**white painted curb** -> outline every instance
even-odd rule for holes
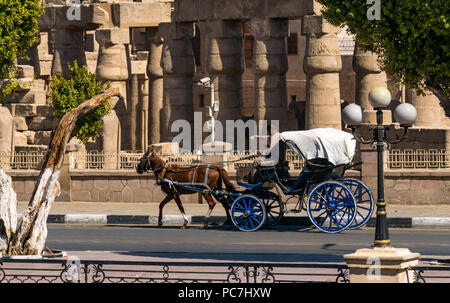
[[[182,215],[163,215],[162,220],[164,225],[165,224],[184,224],[184,220]],[[152,224],[157,224],[158,222],[158,216],[149,216],[149,223]],[[189,225],[192,221],[192,216],[188,215],[186,215]]]
[[[437,228],[446,227],[450,227],[450,218],[448,217],[413,217],[412,220],[412,227],[433,227]]]
[[[105,214],[66,214],[65,217],[65,223],[80,223],[103,224],[107,224],[107,215]]]

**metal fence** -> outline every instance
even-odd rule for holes
[[[106,153],[99,151],[91,151],[84,153],[80,152],[71,154],[71,169],[79,170],[82,169],[123,169],[135,170],[144,152],[132,152],[122,151],[119,153]],[[242,167],[246,167],[250,166],[258,155],[258,151],[232,151],[223,157],[223,160],[219,160],[212,164],[220,164],[224,165],[226,169],[232,171]],[[194,153],[181,153],[176,155],[170,154],[159,154],[159,156],[172,165],[174,164],[182,167],[191,166],[202,163],[202,156]],[[291,169],[302,169],[304,164],[302,159],[292,150],[287,150],[286,159],[290,163]]]
[[[162,262],[81,260],[74,258],[66,259],[45,259],[41,260],[11,259],[0,259],[0,283],[304,283],[319,282],[349,283],[349,270],[345,264],[315,263],[282,263],[204,262]],[[450,283],[450,265],[436,264],[436,265],[418,266],[406,270],[413,271],[411,283]]]
[[[214,263],[208,262],[164,262],[120,261],[89,261],[73,259],[61,260],[50,259],[40,260],[15,260],[7,259],[0,262],[0,283],[291,283],[314,282],[348,282],[348,270],[345,264],[314,264],[262,263],[218,262]]]
[[[121,151],[118,153],[105,153],[101,151],[90,151],[88,152],[75,152],[70,154],[70,168],[76,170],[92,170],[101,169],[124,170],[135,170],[144,152]],[[450,151],[442,149],[393,149],[389,151],[387,163],[388,168],[393,169],[441,169],[450,168]],[[22,170],[33,169],[41,169],[46,152],[28,152],[22,151],[11,153],[0,153],[0,169],[7,169]],[[241,167],[247,167],[251,165],[256,157],[258,151],[233,151],[224,157],[223,163],[228,170],[235,170]],[[180,153],[182,154],[172,155],[161,154],[160,156],[170,164],[176,164],[180,166],[189,166],[202,163],[202,156],[194,153]],[[290,168],[299,170],[303,169],[304,162],[300,156],[290,149],[286,150],[286,159],[289,163]]]
[[[19,151],[21,152],[7,153],[0,153],[0,169],[15,169],[19,170],[32,169],[40,169],[42,166],[44,158],[46,154],[46,151],[39,152],[35,151],[36,152],[31,152]]]
[[[388,167],[392,169],[435,169],[450,168],[450,152],[443,149],[398,149],[393,149],[389,151],[389,155],[387,163]]]

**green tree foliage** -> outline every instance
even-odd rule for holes
[[[79,67],[76,61],[71,65],[69,65],[69,74],[67,79],[60,74],[56,74],[52,75],[51,84],[50,82],[52,104],[54,109],[54,116],[61,118],[69,111],[84,102],[101,93],[103,89],[101,80],[97,82],[96,75],[89,72],[86,65]],[[85,143],[92,137],[100,137],[98,132],[103,125],[102,117],[110,112],[110,104],[106,102],[98,108],[77,121],[76,125],[71,136],[75,136],[80,140]],[[110,83],[106,83],[106,89],[110,87]]]
[[[43,0],[0,0],[0,75],[6,75],[14,66],[14,60],[18,58],[23,58],[27,50],[35,44],[39,38],[39,32],[38,21],[40,16],[44,13]]]
[[[325,6],[322,12],[323,17],[335,26],[347,25],[350,32],[357,35],[357,42],[363,49],[378,54],[382,69],[395,79],[422,93],[426,90],[430,90],[437,95],[445,107],[450,108],[449,100],[450,92],[449,88],[450,78],[450,7],[449,0],[382,0],[378,1],[372,0],[316,0]],[[369,16],[371,11],[377,3],[380,3],[380,16],[379,20]]]

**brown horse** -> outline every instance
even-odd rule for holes
[[[163,207],[169,202],[174,199],[184,219],[184,223],[182,229],[186,228],[188,221],[180,197],[183,194],[193,194],[197,191],[190,190],[169,182],[193,183],[198,183],[207,184],[211,190],[221,189],[223,180],[226,187],[227,191],[235,192],[234,186],[230,181],[228,174],[223,167],[212,165],[201,165],[189,167],[180,167],[176,165],[166,165],[164,160],[157,156],[150,147],[141,159],[136,171],[140,174],[149,170],[153,171],[158,180],[165,179],[169,181],[160,183],[162,191],[167,195],[159,205],[159,210],[158,227],[162,227],[162,219]],[[211,213],[216,203],[211,194],[205,193],[201,193],[208,203],[209,209],[205,218],[204,227],[207,228]],[[227,217],[226,224],[231,224],[231,218],[228,206],[222,204],[225,209]]]

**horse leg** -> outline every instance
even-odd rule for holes
[[[230,226],[232,225],[232,221],[230,213],[230,209],[223,203],[221,203],[224,208],[226,213],[227,219],[224,223],[223,225],[230,225]]]
[[[204,225],[205,230],[207,227],[208,229],[208,225],[210,217],[216,203],[210,194],[203,194],[203,197],[207,200],[209,208],[205,218]]]
[[[179,209],[182,214],[184,220],[184,224],[181,227],[181,229],[186,229],[188,223],[188,219],[185,213],[185,211],[180,198],[179,194],[175,194],[174,197],[174,198]]]
[[[173,199],[173,195],[167,195],[160,204],[159,207],[158,227],[162,227],[163,224],[162,221],[163,208],[167,203]]]

